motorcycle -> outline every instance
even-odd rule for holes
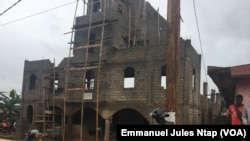
[[[151,117],[154,118],[157,123],[157,124],[162,125],[173,125],[175,124],[174,119],[174,112],[167,112],[164,110],[160,108],[155,108],[150,114]]]
[[[35,129],[30,130],[25,136],[27,137],[23,140],[26,141],[43,141],[44,140],[44,136],[45,137],[48,135],[44,133],[40,133],[39,130]]]

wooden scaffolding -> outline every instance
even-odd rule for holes
[[[102,59],[104,36],[105,26],[109,24],[114,21],[106,21],[106,7],[107,1],[91,0],[83,0],[83,15],[88,17],[88,24],[81,26],[76,26],[76,17],[79,1],[77,1],[73,23],[73,26],[71,31],[64,34],[71,34],[69,53],[65,70],[66,71],[65,78],[64,95],[59,97],[55,95],[56,84],[56,79],[55,66],[53,69],[53,75],[47,78],[53,81],[53,87],[43,89],[53,89],[53,94],[52,99],[47,96],[45,92],[43,95],[43,100],[39,101],[42,105],[42,113],[37,114],[35,123],[42,125],[42,130],[45,134],[49,132],[55,139],[55,114],[61,114],[62,118],[61,132],[62,141],[65,141],[66,129],[66,120],[67,106],[73,99],[69,99],[69,95],[73,92],[81,92],[81,120],[80,141],[84,140],[83,139],[83,124],[84,102],[84,97],[86,93],[87,84],[89,80],[86,79],[86,75],[87,71],[95,69],[97,73],[95,83],[96,95],[95,99],[96,105],[96,140],[98,141],[99,137],[98,131],[99,125],[98,121],[99,105],[100,81],[101,68],[104,61]],[[144,39],[144,45],[146,45],[146,0],[143,5],[140,0],[139,10],[138,15],[135,15],[135,19],[136,19],[134,24],[131,23],[131,8],[128,10],[123,9],[129,18],[128,30],[128,49],[133,41],[132,47],[135,47],[137,38],[136,34],[141,34],[141,39]],[[72,79],[70,74],[75,71],[81,72],[82,85],[79,87],[74,87],[69,79]],[[97,23],[93,24],[93,8],[96,3],[99,3],[99,9],[102,13],[102,22]],[[75,42],[74,39],[75,34],[80,31],[87,31],[87,42]],[[89,50],[94,48],[98,48],[95,50],[99,51],[98,61],[94,63],[89,63]],[[91,37],[91,31],[96,28],[101,28],[101,33],[100,40],[92,42]],[[84,57],[81,63],[76,62],[72,56],[74,50],[84,50],[82,56]],[[63,113],[57,113],[55,109],[55,101],[63,103]],[[139,23],[139,19],[141,11],[143,11],[143,18],[144,24]],[[116,1],[111,0],[110,3],[117,7],[122,9]],[[53,109],[49,108],[48,105],[52,105]],[[133,29],[134,36],[130,34]],[[144,8],[141,10],[141,6],[142,4]],[[139,27],[144,25],[144,28]]]
[[[63,134],[62,132],[63,138],[62,136],[63,141],[65,140],[65,129],[66,125],[65,121],[66,117],[67,103],[70,102],[68,98],[68,94],[71,92],[78,91],[82,92],[81,105],[81,121],[80,140],[82,141],[83,139],[83,122],[84,104],[84,100],[85,92],[87,88],[87,83],[92,83],[87,79],[86,78],[86,74],[88,70],[98,69],[97,70],[96,92],[96,133],[98,130],[98,121],[99,99],[99,95],[100,87],[99,89],[100,81],[100,77],[102,61],[103,44],[104,36],[104,30],[105,26],[107,23],[105,20],[105,9],[104,9],[106,1],[103,1],[103,3],[100,3],[100,10],[102,10],[103,16],[102,23],[96,24],[92,24],[93,9],[95,4],[101,1],[88,0],[90,1],[83,0],[83,15],[89,15],[88,24],[87,26],[81,27],[76,26],[76,15],[75,13],[72,31],[67,33],[71,33],[71,39],[69,53],[66,70],[65,89],[63,100],[64,102],[64,113]],[[70,87],[69,76],[70,78],[70,71],[81,71],[82,73],[82,86],[80,87]],[[77,62],[77,66],[73,60],[71,61],[72,57],[71,57],[74,50],[85,50],[84,59],[81,63]],[[73,41],[74,37],[74,34],[79,31],[87,31],[87,39],[88,39],[86,43],[80,42],[75,42]],[[94,65],[88,61],[89,59],[89,50],[94,48],[98,48],[99,53],[99,57],[98,62],[94,63]],[[91,39],[91,30],[98,27],[101,27],[101,38],[99,42],[94,42]],[[98,134],[96,134],[96,138],[98,141]],[[86,9],[86,5],[89,9]],[[75,7],[78,7],[78,3],[77,6]]]
[[[56,87],[57,85],[55,80],[57,79],[55,73],[55,62],[54,60],[53,67],[53,72],[52,74],[46,71],[52,68],[47,69],[46,63],[45,65],[44,63],[43,68],[40,73],[42,77],[41,82],[41,86],[40,95],[35,97],[33,97],[34,105],[35,107],[33,120],[34,122],[34,129],[38,129],[39,131],[40,132],[44,134],[44,136],[47,136],[47,138],[53,138],[54,140],[55,118],[55,114],[59,114],[55,111],[54,106],[54,102],[53,98],[55,94]],[[49,91],[52,91],[52,96],[51,96]]]

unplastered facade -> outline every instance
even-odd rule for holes
[[[148,115],[155,107],[165,108],[166,100],[166,81],[168,73],[166,71],[166,62],[167,58],[166,53],[166,21],[149,3],[142,0],[110,0],[102,1],[96,0],[93,2],[89,1],[85,15],[76,18],[76,22],[74,26],[74,40],[71,42],[72,46],[72,55],[64,58],[57,67],[51,60],[46,60],[25,61],[23,77],[22,104],[22,110],[20,124],[24,132],[34,127],[44,131],[47,128],[41,124],[37,123],[37,115],[43,114],[45,110],[52,110],[57,111],[54,116],[53,121],[54,127],[58,127],[59,131],[58,135],[67,137],[81,137],[81,129],[83,129],[83,137],[95,136],[96,126],[104,140],[109,140],[116,133],[116,124],[155,124],[155,121]],[[200,81],[201,57],[191,45],[191,40],[187,40],[181,39],[180,54],[180,83],[179,88],[180,92],[178,101],[179,107],[181,124],[202,124],[201,118],[200,97]],[[86,64],[89,69],[77,69],[71,70],[66,68],[84,68]],[[102,47],[90,47],[97,44]],[[76,89],[81,87],[85,89],[77,91]],[[82,49],[81,46],[89,46]],[[66,90],[71,88],[75,91]],[[96,69],[92,66],[98,66]]]

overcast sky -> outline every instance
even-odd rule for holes
[[[0,61],[0,91],[4,91],[8,92],[14,89],[21,95],[22,87],[24,60],[34,61],[32,60],[49,59],[53,62],[54,58],[57,65],[64,57],[68,57],[70,34],[63,35],[70,30],[72,26],[76,4],[76,0],[23,0],[19,2],[13,7],[8,9],[19,0],[0,0],[0,46],[1,50]],[[207,66],[229,67],[246,64],[250,64],[249,53],[250,55],[250,14],[249,10],[250,6],[250,0],[181,0],[181,14],[183,21],[181,24],[181,37],[185,39],[191,39],[192,44],[198,53],[202,55],[202,60],[201,83],[208,82],[208,90],[213,89],[217,90],[217,88],[207,74]],[[157,9],[158,7],[163,18],[167,16],[167,0],[147,0]],[[82,15],[83,5],[82,0],[80,0],[77,12],[78,17]],[[195,15],[194,2],[197,16],[200,34],[201,39],[199,37]]]

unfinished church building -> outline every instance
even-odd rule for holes
[[[168,74],[166,71],[166,20],[147,2],[143,0],[90,0],[83,5],[86,9],[84,15],[76,18],[72,32],[73,41],[70,41],[70,51],[69,56],[64,58],[57,66],[49,60],[25,61],[24,67],[22,95],[22,110],[19,128],[23,135],[30,129],[36,128],[51,135],[66,139],[70,137],[77,138],[88,138],[96,135],[105,140],[109,140],[113,138],[116,132],[116,124],[155,124],[155,121],[148,114],[156,107],[164,108],[166,101],[166,79]],[[190,40],[185,40],[181,39],[180,79],[180,99],[178,100],[181,124],[202,124],[202,110],[200,106],[200,79],[201,57],[192,46]]]

